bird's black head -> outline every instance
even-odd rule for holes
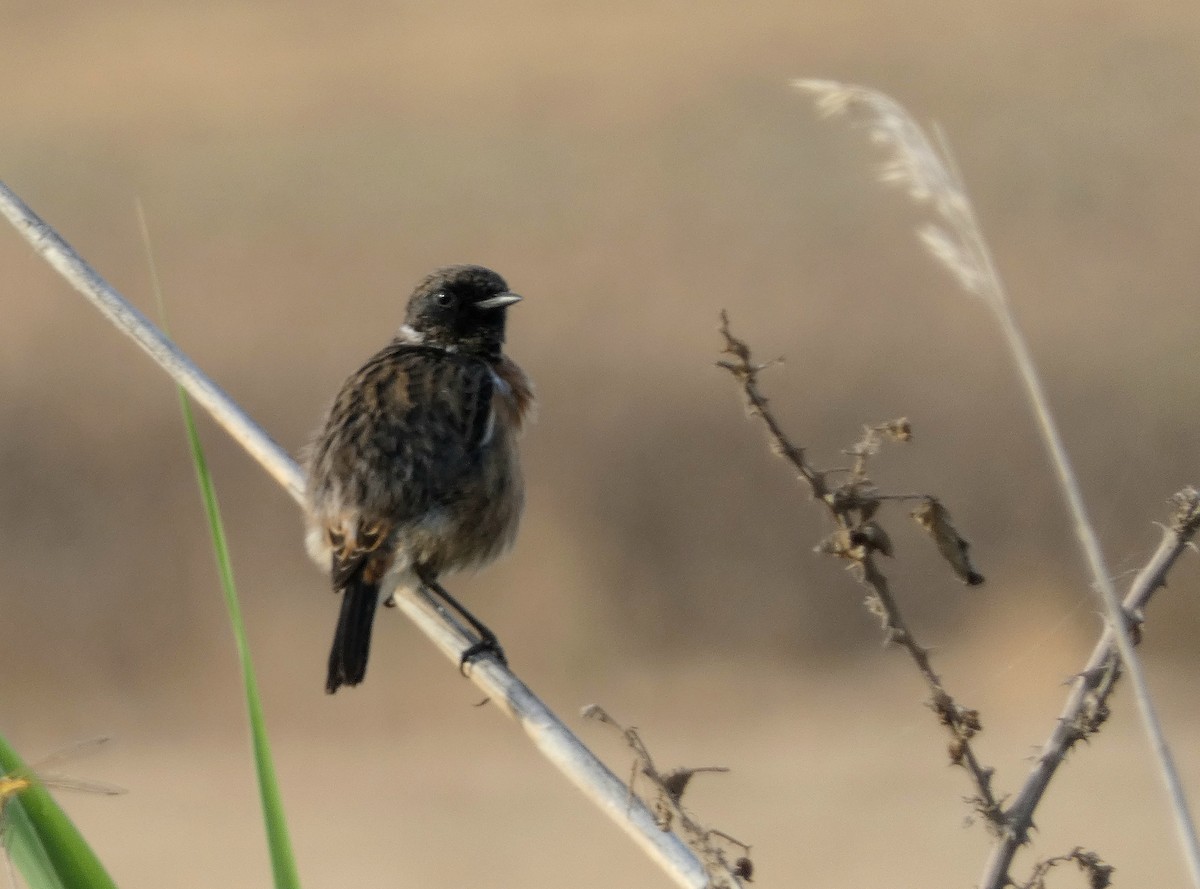
[[[519,295],[509,292],[505,280],[492,270],[476,265],[457,265],[437,269],[420,282],[409,299],[402,337],[415,341],[470,353],[492,356],[498,355],[504,340],[507,307],[522,299]]]

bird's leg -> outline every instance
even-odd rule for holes
[[[480,639],[464,650],[460,658],[460,671],[465,672],[465,667],[481,655],[490,653],[503,665],[507,665],[507,660],[496,634],[478,619],[440,584],[435,573],[419,565],[415,570],[416,575],[428,592],[440,599],[469,624]]]

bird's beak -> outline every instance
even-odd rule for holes
[[[476,308],[487,310],[507,307],[522,300],[521,296],[515,293],[509,292],[503,292],[489,298],[479,301],[474,304]]]

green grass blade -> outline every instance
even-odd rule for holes
[[[250,725],[261,801],[276,889],[299,889],[300,883],[267,736],[265,721],[236,590],[228,547],[214,487],[210,476],[188,397],[180,388],[179,396],[192,456],[208,522],[219,575],[240,661]]]
[[[191,454],[207,518],[219,576],[240,662],[264,823],[276,889],[299,889],[300,883],[266,730],[266,725],[235,584],[230,556],[215,490],[186,391],[179,386],[178,393]],[[152,286],[163,321],[163,332],[168,332],[162,289],[150,245],[149,230],[140,200],[136,208],[146,251]]]
[[[7,801],[3,808],[4,822],[4,840],[15,864],[32,889],[116,889],[115,884],[75,826],[44,788],[35,784]],[[26,764],[4,739],[0,737],[0,767],[5,773],[22,772],[28,775]]]

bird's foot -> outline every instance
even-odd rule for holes
[[[493,635],[481,639],[471,645],[462,652],[459,665],[460,673],[464,676],[468,676],[468,668],[480,658],[490,655],[502,666],[508,666],[507,659],[497,638]]]

